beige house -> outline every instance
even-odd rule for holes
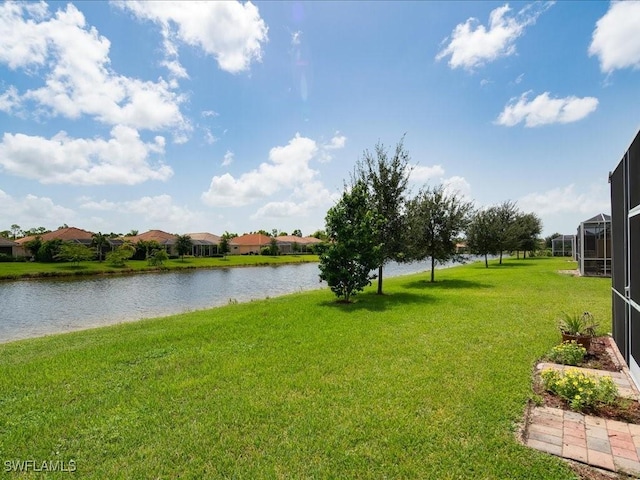
[[[17,243],[3,237],[0,237],[0,254],[1,254],[13,257],[24,255],[22,247]]]
[[[217,254],[221,237],[210,233],[188,233],[187,235],[191,238],[192,244],[192,256],[211,256]]]
[[[124,240],[129,242],[134,245],[140,241],[154,241],[164,248],[169,255],[174,254],[176,239],[177,241],[177,235],[172,234],[159,230],[150,230],[145,233],[133,236],[128,236],[124,237]]]
[[[276,237],[277,243],[280,253],[287,254],[299,252],[306,252],[310,250],[310,246],[320,243],[322,243],[322,241],[314,237],[301,237],[290,235],[280,236]]]
[[[262,248],[270,246],[272,237],[261,234],[244,234],[244,235],[230,239],[229,244],[230,254],[239,254],[243,255],[252,254],[260,254],[262,249]]]

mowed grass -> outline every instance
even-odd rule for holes
[[[428,273],[385,280],[385,296],[376,296],[374,285],[350,305],[338,304],[328,289],[151,320],[0,345],[0,460],[75,460],[78,478],[296,478],[573,479],[571,470],[559,459],[519,445],[515,433],[530,395],[533,363],[560,340],[556,322],[561,312],[590,310],[601,322],[603,332],[610,329],[610,279],[569,277],[556,271],[575,267],[575,263],[554,259],[506,259],[503,266],[479,263],[436,271],[436,284],[428,284]]]
[[[118,274],[137,273],[147,271],[167,271],[200,268],[223,268],[239,266],[255,266],[314,262],[318,262],[318,255],[301,254],[299,255],[265,256],[253,255],[230,255],[224,258],[198,257],[186,257],[182,259],[170,259],[161,266],[150,266],[146,260],[128,260],[125,267],[112,267],[105,261],[86,261],[75,263],[0,262],[0,279],[14,279],[26,277],[45,277],[83,275]]]

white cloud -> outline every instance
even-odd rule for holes
[[[300,45],[301,41],[302,31],[298,30],[298,31],[292,33],[291,36],[291,45],[295,46]]]
[[[445,192],[449,195],[458,195],[467,200],[468,201],[470,200],[471,190],[471,186],[467,180],[463,177],[458,176],[454,176],[447,179],[443,179],[442,183],[444,187]]]
[[[528,96],[530,92],[526,92],[518,98],[512,98],[496,120],[495,124],[512,127],[524,121],[527,128],[556,123],[569,123],[581,120],[597,109],[599,99],[592,97],[586,97],[580,98],[573,96],[562,98],[551,98],[548,91],[529,101]]]
[[[15,223],[15,219],[20,219],[23,229],[35,228],[41,226],[47,228],[51,228],[65,223],[72,224],[77,217],[74,211],[65,207],[55,204],[49,197],[39,197],[32,194],[28,194],[22,198],[15,198],[0,189],[0,202],[3,206],[6,216],[5,224]]]
[[[268,41],[267,34],[268,28],[260,15],[257,7],[250,2],[242,3],[233,1],[217,2],[197,2],[187,1],[173,2],[124,1],[116,3],[119,7],[130,11],[139,19],[152,21],[161,26],[166,56],[177,64],[178,41],[190,46],[199,48],[216,59],[220,68],[231,73],[237,73],[248,69],[252,60],[260,61],[262,54],[262,44]]]
[[[144,222],[152,228],[165,230],[171,233],[182,233],[199,228],[206,223],[204,215],[199,212],[193,212],[188,208],[175,205],[173,199],[170,195],[165,194],[154,196],[147,196],[134,200],[119,202],[113,202],[105,200],[97,201],[87,201],[79,206],[83,209],[117,213],[120,225],[125,224],[124,217],[131,217],[130,224],[140,225],[140,218],[144,218]]]
[[[234,157],[234,153],[228,150],[227,151],[223,158],[222,164],[220,165],[225,166],[229,166],[232,162],[233,164]]]
[[[322,163],[326,163],[330,162],[333,158],[330,152],[333,150],[336,150],[344,148],[346,144],[347,137],[341,134],[337,131],[329,142],[324,144],[320,148],[320,154],[317,159]]]
[[[317,154],[319,149],[315,141],[306,137],[302,137],[297,133],[286,146],[280,146],[272,148],[269,153],[269,162],[264,162],[256,169],[243,174],[237,179],[228,173],[213,177],[208,191],[202,193],[202,199],[205,204],[212,206],[240,206],[249,204],[259,199],[270,196],[284,189],[291,189],[298,185],[311,182],[318,172],[310,168],[309,163]]]
[[[210,129],[203,127],[204,135],[205,142],[210,145],[214,144],[218,141],[217,137],[211,133]]]
[[[212,110],[205,110],[201,112],[202,117],[206,117],[204,118],[211,117],[216,117],[220,115],[216,112]]]
[[[516,51],[515,42],[524,32],[527,27],[535,23],[538,17],[551,6],[552,2],[540,2],[526,6],[514,15],[510,15],[511,10],[508,4],[495,9],[490,13],[488,28],[480,24],[476,18],[469,18],[465,23],[459,24],[454,28],[450,38],[446,38],[443,43],[449,42],[436,56],[437,61],[450,55],[449,66],[453,69],[461,67],[469,70],[500,58],[512,55]]]
[[[603,72],[609,73],[616,69],[631,67],[635,69],[640,69],[640,2],[634,1],[611,2],[609,9],[605,15],[597,21],[588,52],[590,56],[597,56],[600,62],[600,67]]]
[[[50,139],[38,136],[5,133],[0,144],[0,166],[8,173],[19,176],[37,180],[44,184],[64,184],[87,185],[116,184],[134,185],[149,180],[166,180],[174,174],[170,167],[161,163],[154,165],[149,162],[149,155],[164,153],[165,142],[163,137],[157,136],[152,143],[146,143],[141,140],[137,131],[129,127],[117,126],[111,130],[111,138],[107,140],[99,138],[90,139],[72,138],[62,131]]]
[[[444,175],[445,171],[441,165],[425,166],[417,165],[413,165],[410,175],[410,181],[415,182],[425,182],[429,180],[437,177],[441,177]]]
[[[171,127],[176,133],[176,138],[181,139],[192,128],[180,111],[180,104],[185,101],[184,97],[172,91],[170,84],[161,79],[155,82],[140,80],[119,75],[111,69],[109,56],[110,42],[93,27],[87,25],[83,14],[73,4],[67,4],[65,10],[58,10],[53,17],[48,12],[45,4],[29,5],[8,2],[0,6],[0,62],[6,63],[12,69],[41,69],[46,72],[44,85],[19,95],[15,87],[2,97],[3,110],[14,108],[27,102],[35,102],[41,114],[77,119],[84,115],[88,115],[107,125],[124,125],[139,129],[157,130]]]
[[[528,212],[534,212],[540,215],[549,215],[567,213],[577,213],[587,215],[594,215],[601,212],[608,212],[610,209],[610,203],[609,194],[606,183],[604,185],[599,184],[591,187],[588,192],[580,193],[576,192],[575,184],[571,184],[565,187],[557,188],[543,192],[537,193],[531,193],[524,196],[517,201],[521,210]]]
[[[316,209],[320,209],[325,212],[333,204],[339,199],[340,194],[337,192],[333,194],[326,189],[320,181],[312,181],[299,186],[295,188],[291,196],[291,200],[270,202],[259,208],[251,217],[252,221],[263,218],[275,218],[306,217],[311,215],[312,210]]]

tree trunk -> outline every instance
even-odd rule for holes
[[[520,257],[520,253],[518,249],[517,251],[517,258],[519,261]]]
[[[485,267],[488,268],[488,258],[486,252],[484,256],[485,258]]]
[[[504,252],[500,251],[499,258],[499,264],[502,265],[502,257],[503,253]]]
[[[435,261],[434,257],[432,255],[431,260],[431,283],[434,283],[435,280],[434,279]]]
[[[378,269],[378,286],[377,293],[378,295],[382,295],[383,293],[382,287],[383,277],[383,267],[381,264]]]
[[[523,259],[526,259],[526,249],[523,253]]]

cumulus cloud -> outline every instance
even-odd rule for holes
[[[526,92],[519,97],[512,98],[496,120],[495,124],[512,127],[524,121],[526,127],[533,127],[557,123],[569,123],[581,120],[597,109],[599,99],[592,97],[585,97],[581,98],[573,96],[562,98],[551,98],[548,91],[529,101],[528,97],[531,92]]]
[[[41,114],[76,119],[87,115],[107,125],[124,125],[139,129],[158,130],[172,127],[178,138],[182,138],[192,128],[180,111],[180,105],[186,99],[172,90],[171,85],[162,79],[152,82],[119,75],[111,69],[109,56],[110,42],[93,27],[87,25],[83,14],[72,4],[67,4],[65,10],[59,10],[52,16],[44,3],[30,4],[6,2],[0,6],[0,62],[7,64],[12,70],[23,69],[29,72],[35,68],[45,71],[45,85],[19,93],[13,86],[0,99],[4,111],[15,109],[28,102],[34,102]]]
[[[196,47],[215,58],[222,70],[232,73],[237,73],[248,69],[252,61],[260,61],[262,54],[262,44],[268,41],[268,27],[260,15],[257,7],[250,2],[242,3],[234,1],[217,2],[171,1],[156,2],[140,1],[124,1],[116,3],[119,7],[132,13],[141,20],[150,20],[161,27],[167,61],[172,63],[172,68],[177,69],[178,61],[178,43]]]
[[[415,182],[425,182],[429,180],[437,177],[441,177],[444,175],[445,171],[441,165],[425,166],[417,165],[413,165],[410,175],[410,181]]]
[[[76,218],[75,212],[68,208],[55,204],[49,197],[39,197],[32,194],[28,194],[21,198],[17,198],[13,197],[0,189],[0,202],[7,212],[11,212],[11,218],[19,218],[23,227],[28,228],[43,226],[48,227],[65,223],[72,224]]]
[[[320,154],[317,159],[322,163],[326,163],[330,162],[333,158],[330,152],[333,150],[341,149],[345,147],[347,138],[339,132],[335,132],[335,133],[331,140],[327,143],[321,145],[320,150]]]
[[[455,195],[460,196],[468,200],[470,199],[471,191],[471,186],[467,180],[463,177],[457,176],[453,176],[447,179],[443,179],[442,183],[444,187],[445,192],[449,195]]]
[[[201,195],[205,204],[213,206],[240,206],[249,204],[259,199],[267,197],[283,189],[291,189],[300,184],[311,182],[318,172],[310,168],[309,163],[317,154],[319,149],[315,141],[297,134],[286,146],[280,146],[272,148],[269,153],[269,162],[261,163],[258,168],[243,174],[238,178],[234,178],[231,174],[227,173],[212,178],[209,189]]]
[[[436,56],[437,61],[450,56],[448,64],[452,69],[459,68],[470,70],[502,57],[510,56],[516,52],[515,41],[524,34],[525,29],[536,22],[537,18],[553,4],[553,2],[541,2],[527,5],[515,14],[511,13],[511,8],[506,4],[495,9],[490,13],[488,27],[481,25],[477,19],[471,18],[455,27],[450,37],[443,40],[444,47]]]
[[[609,9],[605,15],[597,21],[588,52],[590,56],[597,56],[599,60],[601,71],[609,73],[617,69],[629,68],[640,69],[640,36],[638,28],[640,24],[640,2],[631,1],[611,2]]]
[[[14,175],[37,180],[44,184],[64,184],[87,185],[116,184],[134,185],[149,180],[166,180],[174,174],[170,167],[161,163],[154,164],[150,163],[150,154],[164,154],[165,139],[158,135],[153,142],[146,143],[141,140],[136,130],[126,126],[116,126],[111,131],[111,137],[107,140],[100,138],[89,139],[71,138],[63,130],[51,138],[21,134],[5,133],[0,144],[0,165],[6,172]]]
[[[592,186],[588,191],[581,193],[576,190],[575,184],[571,184],[565,187],[561,187],[542,192],[528,194],[519,199],[517,203],[523,211],[532,211],[540,215],[546,215],[566,213],[578,213],[586,215],[593,215],[594,212],[605,212],[610,210],[610,202],[609,193],[605,185],[600,185]]]
[[[139,224],[139,219],[143,217],[146,223],[156,228],[175,233],[188,231],[199,228],[206,222],[203,213],[191,211],[188,207],[177,206],[170,195],[164,194],[155,196],[147,196],[134,200],[118,202],[114,202],[103,200],[99,201],[87,200],[79,206],[83,209],[104,212],[113,212],[118,214],[120,224],[124,223],[123,219],[130,216],[132,224]]]

